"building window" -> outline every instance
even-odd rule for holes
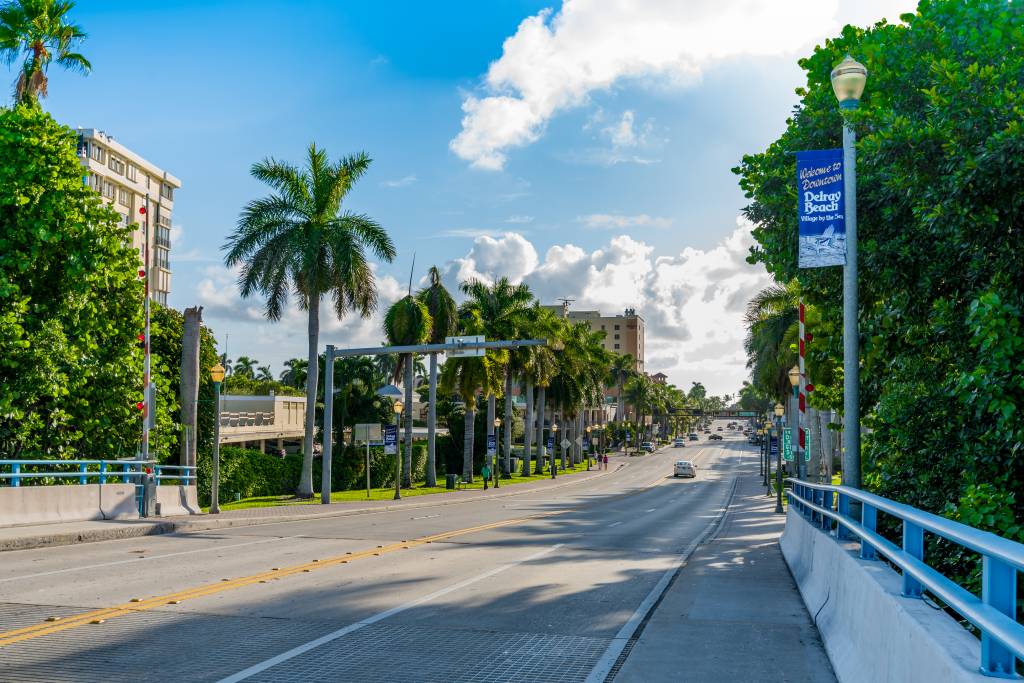
[[[170,240],[170,231],[162,226],[158,226],[156,236],[156,245],[162,247],[169,249],[171,245]]]
[[[619,330],[620,328],[621,327],[617,324],[615,324],[614,327],[615,330]]]
[[[103,182],[101,178],[94,174],[90,174],[88,179],[88,183],[89,187],[98,193],[102,193],[102,186]]]
[[[126,176],[129,180],[133,181],[137,181],[137,168],[134,164],[128,163],[126,170]]]
[[[113,183],[106,181],[103,184],[103,196],[109,199],[113,200],[115,197],[115,187]]]
[[[94,160],[100,163],[103,163],[105,159],[105,150],[94,142],[89,145],[89,156]]]
[[[130,206],[131,200],[131,196],[129,191],[123,188],[118,188],[118,202],[122,205],[126,206]]]
[[[171,221],[169,216],[162,212],[161,212],[157,220],[158,226],[170,230],[171,226]]]
[[[125,165],[123,161],[111,154],[108,161],[108,167],[115,172],[122,175],[125,173]]]
[[[152,296],[153,300],[163,306],[167,306],[167,292],[155,291]]]
[[[173,200],[173,188],[169,185],[164,182],[161,186],[161,196],[169,200]]]
[[[620,339],[620,335],[618,334],[614,334],[614,339],[616,340]]]
[[[613,345],[615,350],[619,350],[620,348],[620,344],[617,343]]]

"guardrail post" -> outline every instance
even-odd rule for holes
[[[101,485],[106,484],[107,480],[106,473],[108,469],[108,463],[105,461],[100,461],[100,473],[99,482]]]
[[[983,602],[1006,615],[1011,619],[1015,619],[1016,599],[1016,571],[1013,566],[989,556],[983,556],[982,597]],[[989,633],[982,631],[981,640],[981,670],[988,675],[1011,676],[1015,673],[1015,657],[1011,651],[992,637]]]
[[[87,466],[84,462],[79,465],[79,472],[83,474],[79,478],[79,484],[83,485],[87,484],[87,476],[84,475],[87,471]]]
[[[923,528],[904,519],[903,524],[903,549],[906,553],[919,560],[923,561],[924,549],[924,543]],[[903,597],[918,598],[922,597],[922,584],[903,570],[902,593]]]
[[[862,525],[866,530],[875,531],[876,527],[876,517],[877,513],[874,507],[866,503],[862,503]],[[861,559],[870,560],[876,559],[876,555],[874,547],[862,537],[860,555]]]
[[[12,465],[12,474],[14,475],[11,480],[11,486],[16,487],[20,486],[20,479],[19,475],[21,471],[21,466],[18,462]]]
[[[829,510],[833,510],[833,493],[831,490],[823,491],[823,499],[822,506]],[[825,515],[821,515],[821,527],[827,530],[831,530],[831,519]]]
[[[849,498],[847,494],[840,492],[838,495],[837,508],[839,515],[843,518],[848,519],[850,515],[850,511]],[[837,539],[843,540],[851,538],[851,534],[845,525],[841,522],[837,522]]]

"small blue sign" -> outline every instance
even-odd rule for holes
[[[770,439],[770,455],[772,458],[776,458],[778,454],[778,437],[773,435]]]
[[[843,168],[843,154],[841,149],[796,151],[797,174],[799,239],[798,268],[810,268],[845,265],[846,260],[846,237]]]
[[[383,429],[384,447],[384,454],[389,455],[397,454],[398,434],[398,425],[385,425]]]
[[[548,451],[552,451],[554,447],[554,436],[548,436],[547,442],[547,446],[546,446]]]
[[[496,435],[491,434],[487,436],[487,455],[492,456],[496,454]]]

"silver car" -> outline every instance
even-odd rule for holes
[[[690,461],[681,460],[675,462],[674,469],[674,477],[686,477],[695,478],[697,475],[697,468],[695,464]]]

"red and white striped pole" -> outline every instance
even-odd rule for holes
[[[808,388],[805,365],[806,342],[805,315],[805,307],[801,299],[799,306],[799,369],[800,373],[799,382],[799,393],[798,402],[799,412],[797,417],[798,431],[798,443],[794,456],[797,460],[797,471],[802,473],[806,478],[806,466],[803,458],[806,447],[806,395]]]

